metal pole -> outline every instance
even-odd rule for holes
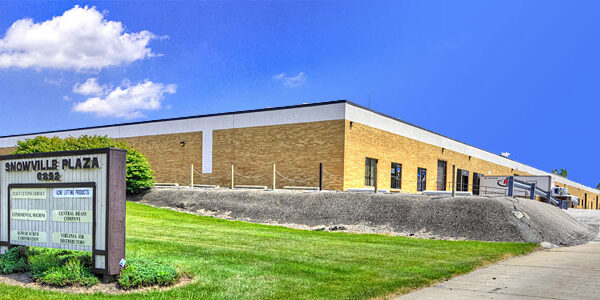
[[[319,191],[322,191],[323,185],[323,164],[321,163],[319,163]]]
[[[195,165],[191,164],[190,182],[190,187],[193,187],[194,185],[194,166]]]
[[[276,188],[276,165],[274,162],[273,167],[273,190],[277,189]]]
[[[231,168],[231,189],[235,188],[234,187],[234,166],[232,163]]]
[[[374,193],[377,193],[378,191],[378,160],[375,160],[374,178]]]
[[[456,178],[456,169],[455,165],[453,165],[452,170],[452,197],[455,197],[456,191],[456,186],[455,182]]]

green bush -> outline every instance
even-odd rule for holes
[[[38,282],[49,285],[56,286],[76,285],[89,286],[96,285],[100,281],[92,273],[92,258],[89,252],[70,250],[18,246],[7,250],[0,258],[0,272],[6,274],[10,273],[30,271],[33,278]],[[143,259],[131,259],[118,277],[118,283],[121,288],[126,289],[154,285],[165,286],[174,284],[179,276],[178,271],[172,266],[151,260]]]
[[[17,142],[17,147],[13,154],[44,152],[91,149],[112,147],[126,149],[127,153],[126,181],[127,181],[126,189],[128,194],[136,194],[152,186],[155,182],[154,174],[146,157],[139,151],[129,146],[124,142],[118,142],[106,136],[90,136],[84,135],[77,138],[69,137],[63,139],[56,137],[51,138],[40,136],[22,141]]]
[[[9,248],[4,254],[0,256],[0,272],[4,274],[19,272],[23,272],[28,270],[27,255],[27,247],[18,246],[20,247]]]
[[[97,284],[99,281],[90,271],[89,267],[86,267],[80,260],[75,257],[70,257],[65,264],[59,267],[52,267],[43,273],[43,275],[37,278],[38,282],[45,284],[56,286],[62,286],[78,284],[84,286],[91,286]]]
[[[165,286],[174,284],[179,275],[177,271],[174,267],[155,261],[144,259],[132,259],[127,262],[126,267],[121,272],[118,279],[118,284],[124,289],[135,288],[135,287],[155,285]]]
[[[127,156],[126,175],[127,184],[126,188],[128,194],[137,194],[146,189],[154,185],[155,181],[154,174],[150,167],[149,163],[147,159],[141,152],[131,149],[133,150],[128,150]]]
[[[38,254],[33,255],[29,256],[30,271],[35,280],[45,276],[48,271],[52,269],[60,267],[62,263],[61,259],[52,252],[48,251],[45,251]]]
[[[91,270],[92,266],[92,258],[90,253],[83,251],[69,250],[45,248],[32,248],[29,252],[28,258],[30,271],[33,277],[37,279],[45,276],[49,270],[63,266],[70,260],[77,260],[82,266]]]

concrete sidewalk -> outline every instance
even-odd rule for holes
[[[395,299],[600,299],[600,243],[592,242],[587,244],[570,247],[556,248],[536,252],[530,255],[515,258],[477,270],[473,272],[397,298]]]

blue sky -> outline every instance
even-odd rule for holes
[[[593,187],[600,181],[599,137],[600,1],[491,1],[295,2],[291,1],[231,2],[119,2],[32,2],[10,1],[0,5],[0,100],[2,107],[0,135],[4,135],[277,106],[346,99],[495,153],[510,152],[511,158],[544,170],[567,168],[571,179]],[[68,33],[75,28],[86,28],[86,34],[78,37]]]

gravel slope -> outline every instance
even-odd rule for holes
[[[160,207],[167,207],[199,214],[229,219],[272,224],[276,224],[305,229],[328,229],[361,232],[396,234],[430,238],[459,239],[491,241],[535,242],[548,242],[558,245],[574,245],[584,243],[596,237],[598,229],[580,222],[558,208],[546,204],[525,199],[477,197],[436,197],[419,195],[336,192],[261,191],[243,190],[207,190],[180,187],[176,188],[155,188],[143,195],[130,200],[139,201]]]
[[[571,209],[566,212],[577,220],[585,224],[587,224],[595,228],[600,228],[600,210],[580,209]],[[600,241],[600,234],[595,237],[593,241]]]

